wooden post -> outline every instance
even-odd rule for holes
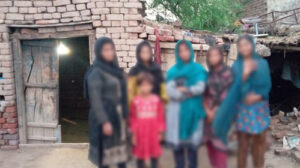
[[[14,38],[13,41],[13,54],[14,66],[15,78],[16,96],[17,108],[18,118],[19,136],[20,140],[20,144],[26,144],[27,142],[27,129],[26,112],[25,105],[24,88],[22,75],[23,71],[22,65],[23,67],[22,60],[22,55],[21,48],[21,44],[19,39]]]
[[[94,36],[93,34],[88,36],[89,38],[89,54],[90,64],[92,64],[95,58],[94,51],[94,44],[96,39],[95,35]]]
[[[293,12],[295,17],[296,23],[297,24],[298,24],[298,20],[296,10],[294,8]]]

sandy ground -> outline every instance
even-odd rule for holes
[[[61,148],[53,147],[46,147],[31,148],[23,148],[16,151],[0,151],[0,167],[3,168],[97,168],[89,162],[87,158],[87,154],[88,150],[87,147],[80,148],[68,147]],[[274,156],[273,152],[269,151],[266,155],[266,168],[299,168],[300,165],[290,158],[284,157]],[[166,149],[164,154],[160,161],[160,168],[174,168],[172,153]],[[205,148],[201,147],[199,154],[199,168],[211,168],[207,157]],[[231,156],[228,161],[228,168],[236,168],[236,158],[233,156]],[[128,168],[135,168],[134,162],[130,162]],[[252,167],[250,163],[250,156],[249,158],[249,164],[248,168]]]

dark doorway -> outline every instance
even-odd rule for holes
[[[62,136],[62,143],[69,143],[88,142],[88,103],[83,97],[83,82],[84,74],[87,69],[89,65],[89,42],[88,37],[82,37],[78,38],[73,38],[58,40],[60,46],[60,42],[71,51],[66,54],[59,55],[59,102],[60,120]]]
[[[279,111],[282,111],[286,113],[292,112],[295,106],[298,110],[300,106],[300,60],[299,53],[291,51],[277,50],[273,49],[271,57],[267,58],[270,66],[272,79],[272,89],[270,95],[270,100],[271,114],[274,115],[278,114]]]

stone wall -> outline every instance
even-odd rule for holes
[[[17,118],[15,86],[14,81],[14,74],[12,50],[12,42],[10,38],[15,33],[30,35],[34,34],[34,36],[39,37],[51,38],[50,34],[58,34],[62,37],[70,33],[74,34],[89,31],[97,38],[103,36],[111,37],[115,43],[120,66],[127,71],[136,64],[135,50],[138,43],[145,39],[149,40],[153,44],[157,37],[154,30],[157,29],[162,46],[162,55],[164,71],[176,61],[173,59],[174,53],[174,47],[177,40],[187,39],[193,42],[197,51],[206,50],[209,48],[203,39],[195,33],[192,37],[190,33],[186,35],[186,31],[165,25],[161,26],[144,22],[141,13],[143,5],[139,0],[1,0],[0,5],[0,149],[17,149],[19,141]]]
[[[267,13],[268,9],[267,4],[267,0],[250,0],[246,5],[244,8],[244,17],[248,17],[259,16],[264,14]]]
[[[249,17],[258,16],[274,11],[285,11],[297,8],[299,8],[300,6],[299,0],[255,0],[250,0],[246,5],[244,8],[244,17]],[[268,19],[270,22],[272,19],[272,15],[270,14],[264,19]],[[285,14],[279,13],[275,13],[275,15],[273,16],[278,17],[283,15]],[[295,21],[294,17],[293,17],[283,20],[286,21],[292,20],[293,22]]]

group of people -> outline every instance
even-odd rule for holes
[[[178,41],[175,48],[176,63],[168,71],[165,77],[159,64],[153,62],[153,52],[149,42],[143,41],[137,46],[136,53],[137,62],[127,76],[118,65],[115,47],[113,41],[105,36],[97,40],[95,44],[95,61],[86,73],[84,83],[84,95],[90,102],[89,125],[89,136],[90,142],[89,159],[100,168],[107,168],[115,164],[120,168],[125,168],[128,160],[134,155],[137,161],[137,168],[144,168],[146,160],[150,160],[151,168],[158,168],[159,158],[162,154],[162,144],[173,150],[176,168],[183,168],[187,166],[191,168],[197,168],[198,162],[197,152],[200,145],[206,145],[210,162],[213,168],[227,168],[227,136],[232,124],[235,123],[238,137],[238,168],[246,168],[248,151],[252,152],[253,168],[263,168],[266,137],[266,131],[270,123],[268,97],[271,86],[270,72],[267,61],[260,57],[255,50],[255,43],[253,37],[249,35],[242,35],[237,42],[239,56],[231,68],[224,63],[223,50],[218,46],[212,46],[207,53],[208,72],[202,65],[194,61],[194,52],[191,42],[184,40]]]

